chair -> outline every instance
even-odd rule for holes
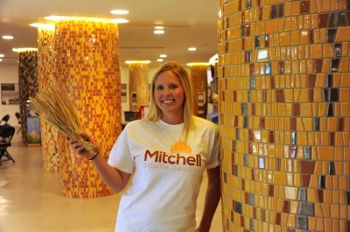
[[[15,162],[15,161],[7,150],[7,148],[11,146],[11,141],[13,137],[15,132],[15,128],[9,125],[9,124],[5,124],[7,125],[2,126],[0,130],[0,136],[2,139],[0,142],[0,166],[1,164],[2,158],[6,158],[2,161],[12,161],[14,164]]]
[[[4,115],[2,119],[0,121],[0,125],[6,125],[8,122],[10,118],[10,116],[11,115],[8,114]]]
[[[16,134],[18,134],[21,130],[22,129],[21,126],[21,117],[19,112],[16,112],[15,115],[17,119],[19,125],[20,125],[19,129],[18,129]]]

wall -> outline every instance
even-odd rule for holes
[[[11,65],[7,64],[4,64],[0,63],[0,84],[3,83],[18,83],[18,64]],[[0,102],[0,117],[2,117],[6,114],[10,114],[10,118],[9,123],[10,124],[14,126],[18,126],[17,120],[15,116],[15,112],[19,112],[19,105],[2,105]]]

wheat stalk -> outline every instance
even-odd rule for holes
[[[57,83],[53,82],[48,88],[44,89],[34,97],[30,97],[30,106],[39,116],[44,118],[61,132],[65,135],[70,138],[75,138],[79,140],[83,144],[84,148],[94,153],[98,152],[98,148],[92,143],[86,140],[82,137],[83,129],[77,114],[74,106],[66,93]]]

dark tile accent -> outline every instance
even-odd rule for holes
[[[336,27],[337,25],[337,19],[338,21],[337,13],[330,13],[329,17],[328,26],[329,28]]]
[[[243,117],[243,128],[248,128],[249,124],[248,126],[248,117],[244,116],[246,117]]]
[[[274,187],[271,183],[269,186],[269,197],[274,197]]]
[[[254,221],[251,217],[250,220],[250,231],[254,231]]]
[[[268,90],[264,89],[262,91],[262,102],[266,102],[267,100],[267,91]]]
[[[269,47],[270,45],[270,36],[267,34],[265,34],[264,37],[265,47]]]
[[[242,203],[238,202],[234,202],[234,211],[240,214],[242,214]]]
[[[303,174],[312,174],[314,173],[314,169],[315,163],[314,161],[302,160],[300,160],[300,173]]]
[[[283,213],[289,213],[290,211],[290,202],[286,200],[285,200],[283,204]]]
[[[350,191],[347,191],[346,194],[346,204],[349,205],[350,205]]]
[[[338,129],[338,131],[344,131],[344,118],[339,118]]]
[[[278,4],[280,5],[275,5],[271,6],[270,17],[270,19],[280,18],[284,16],[284,5],[282,4]]]
[[[309,187],[310,179],[310,175],[301,175],[302,181],[302,187]]]
[[[241,181],[241,187],[242,191],[245,191],[245,181],[243,178]]]
[[[255,116],[256,114],[256,105],[257,104],[253,103],[251,105],[251,115]],[[250,103],[251,94],[250,93],[252,92],[248,91],[248,99]]]
[[[319,19],[318,24],[319,22],[319,27],[322,28],[327,27],[328,18],[328,14],[319,14]]]
[[[261,117],[260,119],[259,126],[260,129],[265,129],[265,117]]]
[[[311,160],[312,158],[312,151],[311,146],[308,146],[304,147],[304,159],[307,160]]]
[[[275,87],[275,79],[273,75],[270,77],[271,81],[271,88],[274,89]]]
[[[235,130],[236,140],[240,140],[240,129],[239,128],[235,128]]]
[[[258,9],[258,15],[259,13],[258,17],[261,22],[262,19],[263,11],[261,7]]]
[[[308,88],[314,88],[315,86],[316,79],[316,75],[314,74],[308,74]]]
[[[329,137],[330,145],[333,146],[335,145],[335,133],[334,132],[330,132],[329,135]]]
[[[324,175],[320,175],[322,176],[319,176],[319,186],[323,189],[325,189],[326,183],[326,177]]]
[[[279,61],[278,66],[278,70],[279,74],[284,74],[284,72],[285,66],[284,61]]]
[[[266,220],[266,213],[264,209],[261,209],[261,219],[264,223]]]
[[[224,183],[228,184],[227,183],[227,174],[228,173],[224,172]]]
[[[300,10],[301,14],[308,14],[309,12],[309,1],[301,1]]]
[[[339,69],[340,59],[332,59],[331,68],[331,72],[338,72]]]
[[[323,190],[319,189],[321,190],[317,190],[318,201],[319,203],[323,203],[324,199],[324,194]]]
[[[250,76],[250,80],[249,78],[250,84],[250,89],[256,89],[256,77],[254,76]]]
[[[245,50],[245,39],[243,37],[241,42],[242,44],[242,50]]]
[[[280,225],[281,225],[281,213],[276,213],[276,215],[275,224]]]
[[[255,36],[255,48],[260,48],[261,47],[260,42],[260,36],[258,35],[259,36]]]
[[[237,91],[233,91],[233,102],[237,102]]]
[[[232,140],[232,151],[235,152],[236,150],[236,141],[234,140]]]
[[[254,64],[250,64],[249,67],[250,76],[251,75],[253,75],[255,70]]]
[[[275,138],[274,131],[269,131],[269,143],[275,143]]]
[[[297,215],[296,220],[296,226],[299,230],[300,229],[308,230],[308,217],[304,216]]]
[[[252,61],[252,52],[250,51],[244,51],[245,64],[246,63],[251,63]]]
[[[249,163],[249,158],[248,154],[243,154],[243,163],[245,167],[248,167]]]
[[[314,216],[314,204],[310,202],[299,202],[299,213],[300,215],[309,216]]]
[[[335,102],[339,101],[339,89],[335,88],[325,88],[323,92],[323,96],[324,98],[323,100],[328,102],[330,101]]]
[[[316,59],[315,62],[315,68],[314,66],[315,70],[314,69],[315,73],[319,73],[322,72],[323,60],[324,59]]]
[[[285,102],[284,91],[283,89],[278,89],[280,90],[276,90],[276,101],[279,102]]]
[[[341,57],[342,53],[342,44],[336,43],[333,45],[333,48],[335,57]]]
[[[336,32],[337,34],[337,29],[328,29],[327,36],[328,34],[328,43],[332,43],[335,42]]]
[[[326,80],[326,87],[332,87],[333,85],[333,74],[328,74]]]
[[[331,175],[336,175],[336,170],[335,165],[333,161],[329,161],[328,164],[328,174]]]
[[[238,165],[233,164],[232,167],[232,173],[234,176],[238,176]]]
[[[248,132],[248,140],[252,142],[254,140],[254,136],[253,133],[251,129],[249,129]]]
[[[245,31],[245,36],[248,36],[246,37],[250,36],[250,24],[248,24],[244,27],[246,28]]]
[[[255,174],[254,169],[251,169],[252,182],[253,181],[255,181]]]
[[[238,127],[239,119],[237,115],[235,115],[234,118],[234,127]]]
[[[296,118],[295,117],[291,117],[290,120],[290,130],[292,131],[296,131],[296,127],[297,123],[296,122]]]
[[[276,169],[277,171],[281,171],[281,159],[277,158],[276,161]]]
[[[300,116],[300,104],[298,103],[293,103],[292,108],[292,115],[295,116]]]
[[[309,32],[309,40],[310,44],[313,44],[314,42],[314,32],[312,28]]]
[[[319,131],[320,129],[320,117],[313,117],[312,121],[313,123],[313,131]]]
[[[242,214],[240,218],[241,226],[242,227],[244,228],[245,226],[244,217]]]
[[[307,188],[300,188],[298,192],[298,201],[305,201],[303,202],[307,201]]]
[[[308,89],[308,96],[309,102],[313,102],[314,96],[314,89]]]
[[[326,116],[329,117],[333,116],[333,105],[334,104],[330,103],[327,105],[327,109]]]
[[[350,25],[349,24],[348,20],[347,19],[347,13],[345,12],[338,12],[337,15],[337,27],[346,26]]]
[[[248,116],[248,107],[247,103],[241,103],[241,115],[246,116]]]

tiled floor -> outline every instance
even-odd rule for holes
[[[73,199],[64,197],[61,191],[59,173],[52,173],[47,171],[42,168],[41,159],[41,147],[27,147],[23,145],[18,134],[13,138],[13,146],[8,149],[16,161],[15,165],[11,161],[2,162],[0,168],[0,232],[60,232],[64,231],[71,232],[110,232],[114,231],[115,218],[120,194],[94,199]],[[222,232],[221,213],[220,205],[215,215],[211,231],[216,232]],[[197,221],[202,213],[206,182],[205,177],[198,202]]]

